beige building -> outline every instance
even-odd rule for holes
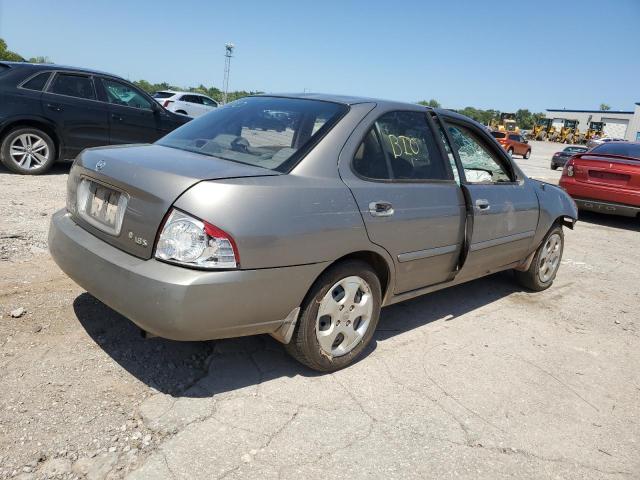
[[[587,130],[590,122],[604,122],[603,128],[605,135],[614,138],[622,138],[631,141],[640,141],[640,103],[635,103],[633,111],[591,110],[546,109],[546,118],[553,118],[553,124],[557,126],[562,126],[564,120],[578,120],[578,129],[582,132]]]

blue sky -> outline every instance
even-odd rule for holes
[[[231,70],[230,88],[274,92],[306,90],[380,97],[408,101],[435,98],[448,108],[471,106],[509,111],[521,107],[537,111],[547,108],[596,109],[602,101],[619,110],[633,110],[633,104],[640,101],[640,0],[473,1],[469,0],[413,1],[338,1],[328,0],[268,1],[56,0],[0,0],[0,34],[13,50],[25,56],[47,55],[58,63],[101,69],[130,78],[188,86],[200,84],[222,86],[225,42],[232,41],[238,46]]]

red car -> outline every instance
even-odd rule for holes
[[[588,152],[575,155],[568,160],[562,173],[560,184],[574,200],[580,209],[632,217],[640,215],[640,142],[610,142],[597,146]]]

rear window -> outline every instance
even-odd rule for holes
[[[174,93],[170,92],[157,92],[152,95],[153,98],[162,99],[168,98],[174,96]]]
[[[285,172],[294,166],[301,154],[314,140],[323,135],[336,123],[347,110],[345,105],[328,102],[303,99],[294,99],[271,97],[246,97],[214,110],[210,113],[193,120],[159,140],[157,144],[278,171]]]
[[[602,144],[593,148],[590,152],[625,156],[640,160],[640,143],[616,142],[607,142],[609,143]]]
[[[566,147],[564,150],[564,152],[571,153],[571,154],[580,153],[586,152],[588,149],[584,147]]]
[[[501,132],[493,131],[495,132],[491,132],[491,134],[494,138],[499,139],[501,139],[506,138],[506,134],[502,132]]]
[[[48,80],[50,76],[51,72],[43,72],[33,77],[20,86],[25,89],[38,91],[42,91]]]

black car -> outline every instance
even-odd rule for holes
[[[153,142],[191,119],[190,118],[167,111],[147,94],[122,78],[109,74],[90,70],[52,65],[6,62],[0,62],[0,159],[5,166],[15,172],[25,174],[42,174],[56,161],[72,159],[85,148],[114,144],[147,143]]]
[[[568,146],[563,150],[554,154],[551,160],[551,169],[555,170],[559,167],[563,167],[569,158],[576,154],[585,152],[589,150],[587,147],[581,146]]]

